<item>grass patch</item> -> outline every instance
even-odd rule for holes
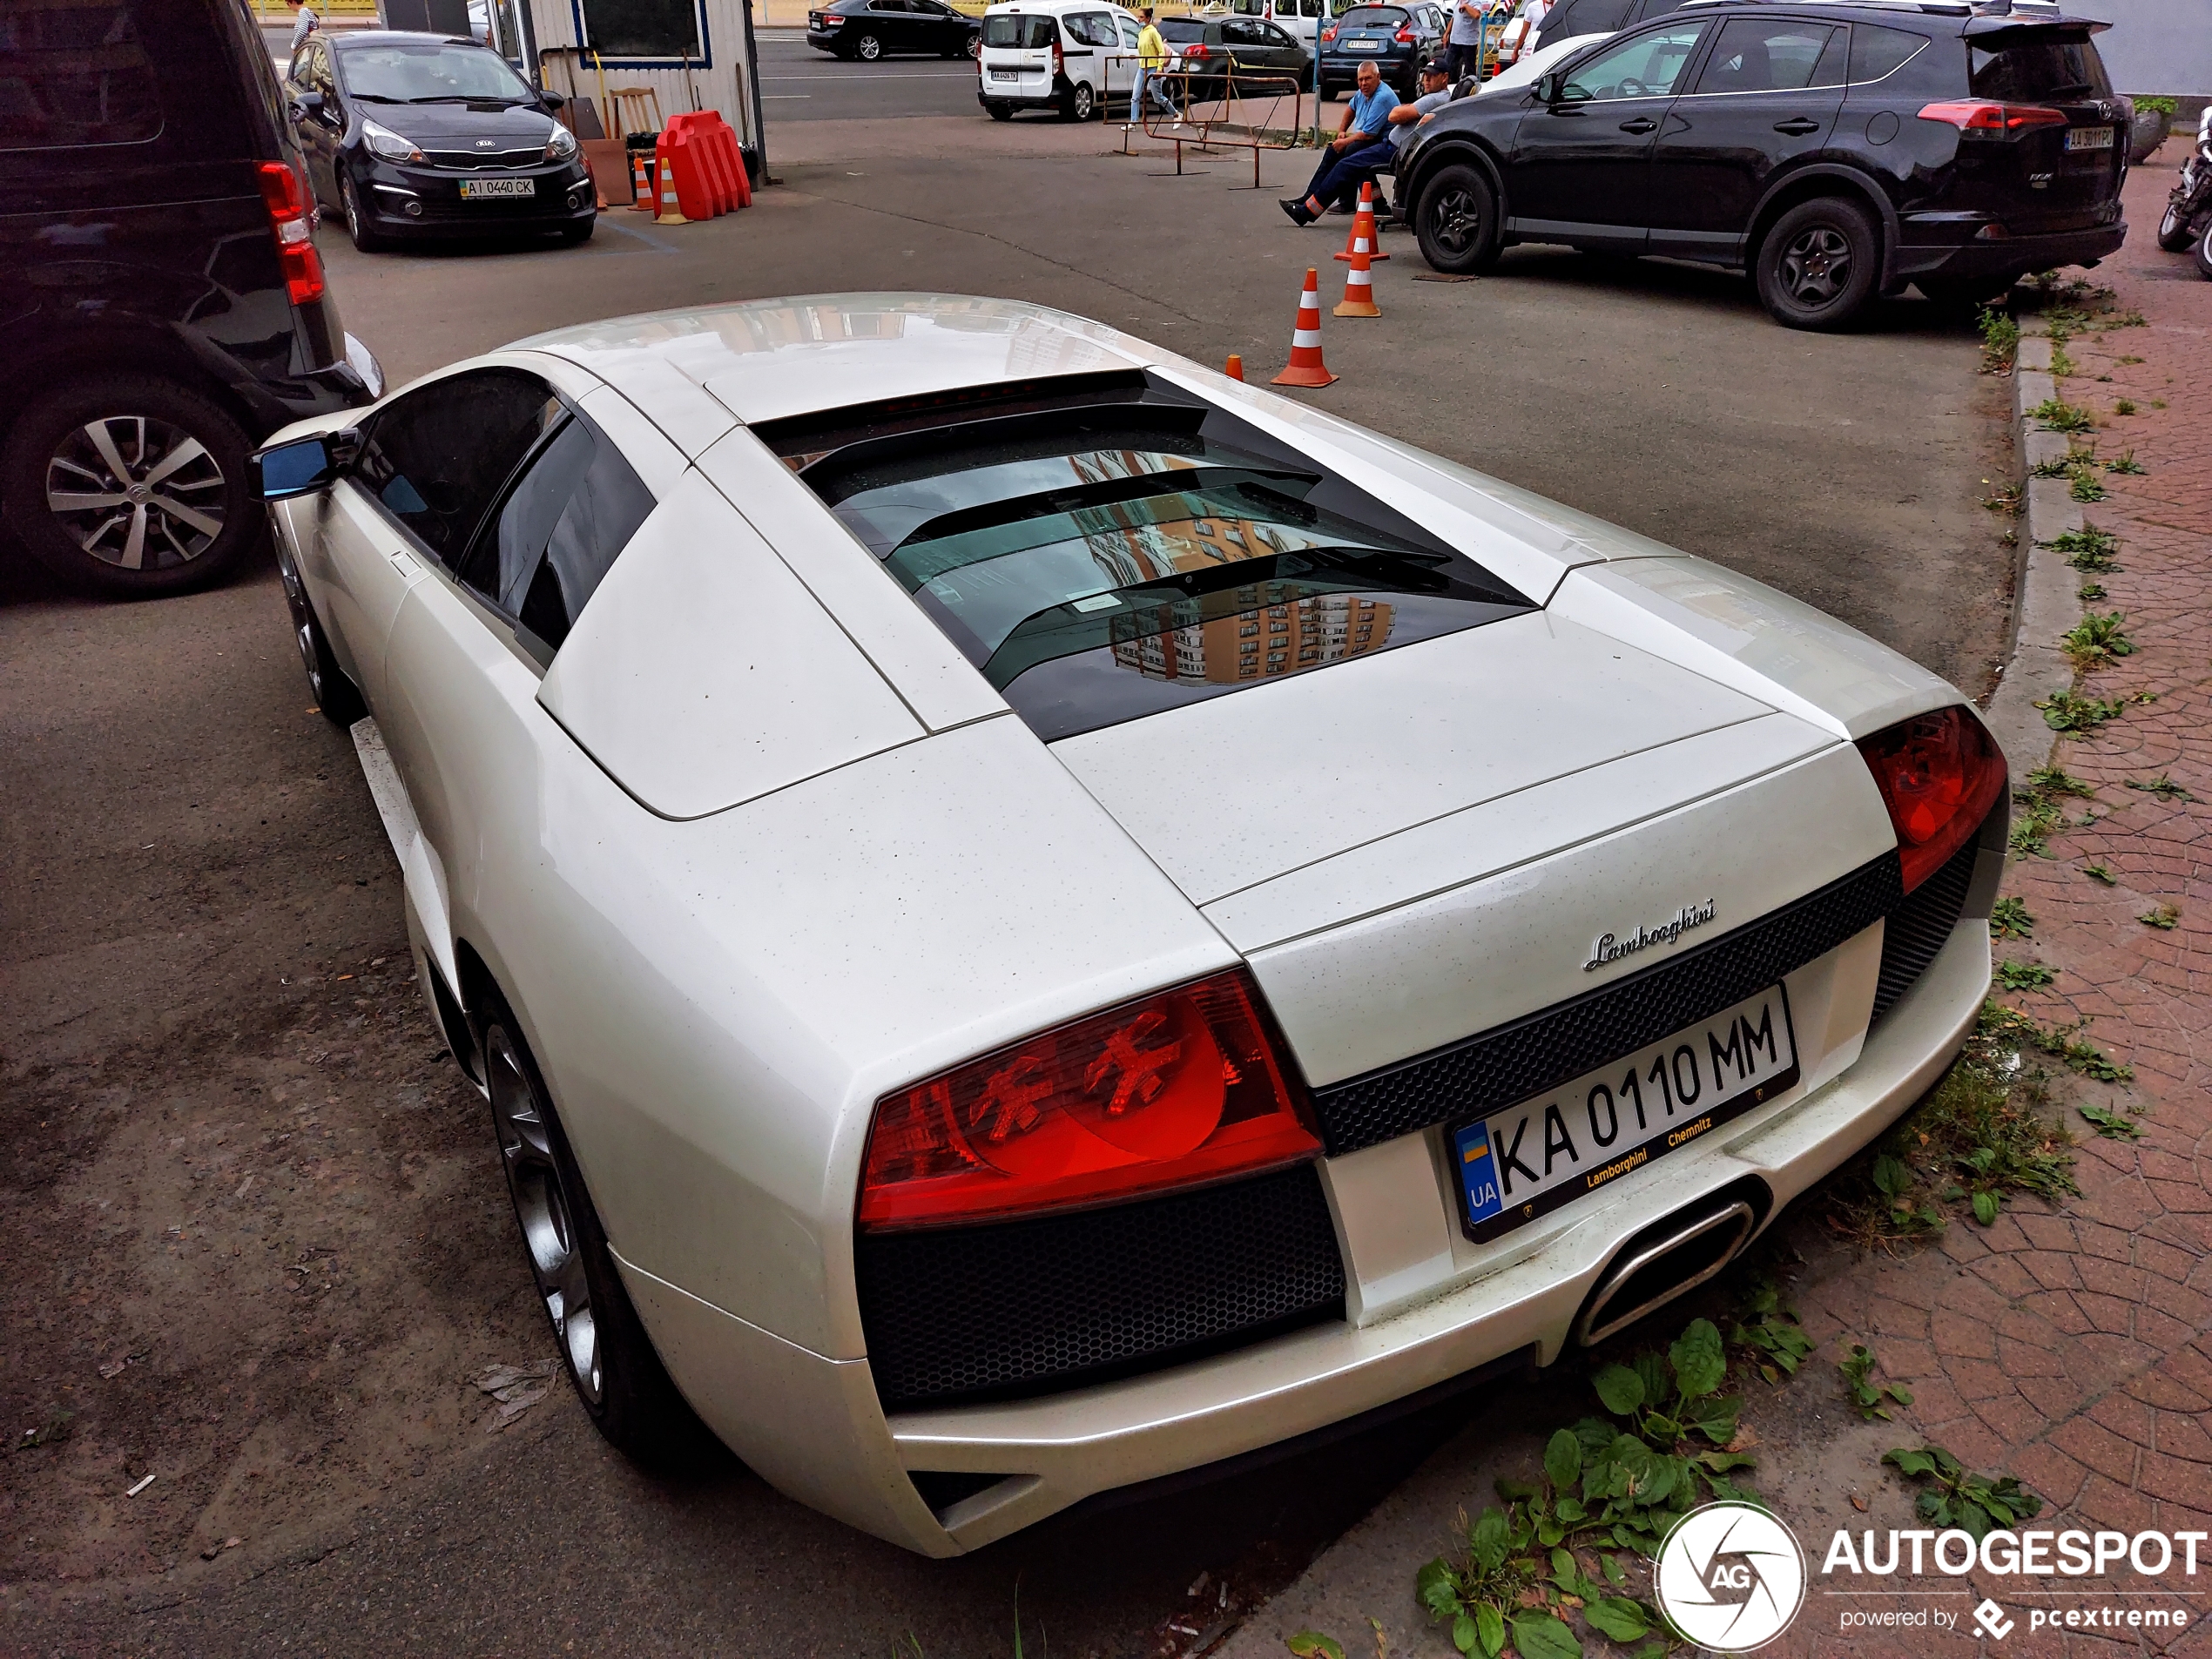
[[[2106,589],[2100,583],[2092,583],[2084,584],[2077,590],[2077,598],[2084,604],[2101,603],[2108,597]]]
[[[2177,926],[2182,914],[2178,907],[2170,903],[2162,903],[2153,909],[2138,916],[2139,922],[2161,931],[2173,931]]]
[[[2147,327],[2147,320],[2140,310],[2132,308],[2126,311],[2111,314],[2105,318],[2103,327],[2107,329]],[[2141,359],[2122,358],[2121,361],[2141,361]]]
[[[2047,699],[2036,702],[2033,705],[2043,712],[2047,725],[2054,731],[2077,732],[2090,732],[2124,712],[2121,702],[2082,696],[2069,690],[2060,690]]]
[[[2055,970],[2042,962],[2008,961],[2000,962],[1995,968],[1995,978],[2002,988],[2008,990],[2022,990],[2041,988],[2053,983],[2056,976]]]
[[[1999,489],[1982,499],[1980,504],[1987,509],[2016,517],[2023,509],[2024,489],[2021,485],[2009,485]]]
[[[2116,401],[2114,406],[2114,414],[2121,416],[2131,416],[2138,413],[2138,407],[2132,400],[2122,398]]]
[[[2060,637],[2060,647],[2072,664],[2080,671],[2089,671],[2106,667],[2120,658],[2134,653],[2134,647],[2125,633],[2125,614],[2116,611],[2109,613],[2091,612]]]
[[[1977,1028],[1977,1036],[2006,1058],[2002,1063],[2012,1067],[2030,1049],[2057,1058],[2070,1069],[2095,1081],[2114,1082],[2133,1081],[2133,1069],[2111,1061],[2103,1052],[2082,1039],[2080,1034],[2086,1029],[2087,1019],[2068,1026],[2044,1027],[2027,1015],[1993,1001],[1986,1003]]]
[[[2094,503],[2107,499],[2107,491],[2087,465],[2074,469],[2068,493],[2071,499],[2081,503]]]
[[[2172,779],[2169,774],[2163,772],[2146,780],[2127,780],[2126,786],[2130,789],[2151,794],[2162,801],[2194,802],[2196,799],[2186,787]]]
[[[1895,1467],[1906,1480],[1923,1482],[1915,1501],[1916,1514],[1922,1521],[1939,1530],[1956,1528],[1966,1532],[1979,1543],[1992,1529],[2009,1528],[2039,1514],[2044,1506],[2040,1497],[2022,1487],[2017,1479],[2009,1476],[1995,1479],[1966,1470],[1956,1457],[1940,1447],[1926,1446],[1918,1449],[1894,1448],[1884,1454],[1883,1463]]]
[[[2132,1115],[2114,1110],[2095,1103],[2080,1103],[2075,1109],[2101,1137],[2132,1140],[2140,1139],[2141,1130]]]
[[[2052,352],[2051,372],[2054,377],[2071,377],[2078,373],[2076,365],[2054,336]]]
[[[1981,373],[2004,373],[2010,369],[2015,359],[2020,335],[2018,322],[2008,314],[1993,307],[1986,307],[1978,314],[1977,325],[1981,336]]]
[[[2063,827],[2061,811],[2055,802],[2041,798],[2030,798],[2011,824],[2007,842],[2010,851],[2025,857],[2047,856],[2048,835]]]
[[[2118,364],[2125,366],[2139,365],[2144,361],[2142,357],[2132,355],[2121,355],[2115,360]]]
[[[2107,474],[2133,475],[2148,475],[2148,469],[2136,460],[2133,450],[2129,449],[2118,458],[2104,460],[2101,464]]]
[[[2090,412],[2054,397],[2045,400],[2027,411],[2028,417],[2042,423],[2047,429],[2071,434],[2094,430],[2095,420]]]
[[[1997,937],[2028,938],[2032,936],[2033,920],[2023,900],[2016,896],[2000,897],[1993,902],[1989,921],[1993,934]]]
[[[1853,1344],[1847,1356],[1838,1363],[1846,1397],[1863,1421],[1892,1420],[1888,1404],[1910,1406],[1913,1395],[1899,1385],[1873,1382],[1871,1376],[1878,1362],[1874,1352],[1861,1344]]]
[[[2083,873],[2101,884],[2108,887],[2116,885],[2117,877],[2108,865],[2101,861],[2083,866]]]
[[[2063,768],[2054,763],[2032,770],[2027,776],[2030,787],[2038,792],[2085,799],[2094,799],[2095,786],[2067,772]]]
[[[2094,448],[2071,448],[2066,456],[2035,462],[2029,469],[2030,478],[2054,479],[2073,476],[2076,471],[2084,466],[2094,463],[2095,458]]]
[[[2086,573],[2109,574],[2120,570],[2114,559],[2119,539],[2112,533],[2086,523],[2081,529],[2063,531],[2047,545],[2066,556],[2070,566]]]

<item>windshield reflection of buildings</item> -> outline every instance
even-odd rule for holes
[[[1264,579],[1234,590],[1233,613],[1206,619],[1198,598],[1167,598],[1115,619],[1113,652],[1116,662],[1150,678],[1222,684],[1278,677],[1378,650],[1386,642],[1395,614],[1392,604],[1342,593],[1286,598],[1282,583]],[[1157,520],[1157,496],[1122,503],[1099,503],[1079,511],[1082,541],[1115,587],[1124,588],[1179,574],[1271,556],[1312,544],[1310,534],[1278,523],[1247,518],[1190,516]],[[1086,482],[1157,472],[1160,457],[1096,450],[1069,458]],[[1226,596],[1216,593],[1212,607],[1219,610]]]

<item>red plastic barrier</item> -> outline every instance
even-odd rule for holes
[[[659,138],[656,152],[670,158],[681,210],[687,219],[703,219],[751,206],[752,192],[736,135],[718,111],[684,112],[670,118]]]

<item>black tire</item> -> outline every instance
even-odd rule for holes
[[[6,521],[34,557],[60,579],[81,589],[124,597],[151,597],[186,591],[219,581],[267,536],[265,509],[249,490],[245,463],[250,442],[235,418],[209,398],[178,382],[148,374],[94,372],[30,401],[12,427],[0,457],[0,498]],[[143,476],[117,480],[91,434],[97,426],[129,474],[149,475],[194,442],[199,452],[135,502],[122,491],[148,488]],[[57,509],[49,499],[50,477],[57,495],[101,501],[112,495],[116,505]],[[196,524],[169,510],[173,505],[194,515]]]
[[[2193,239],[2188,225],[2175,207],[2170,202],[2163,212],[2155,234],[2156,245],[2162,252],[2179,253],[2188,248]]]
[[[316,706],[325,718],[341,729],[349,728],[369,712],[360,691],[337,662],[290,552],[279,537],[278,559],[280,579],[296,644]]]
[[[605,1440],[635,1460],[656,1470],[679,1470],[713,1457],[716,1442],[671,1380],[629,1298],[550,1097],[518,1023],[497,990],[487,990],[472,1017],[493,1098],[495,1130],[530,1271],[579,1402]],[[558,1313],[549,1285],[548,1259],[558,1262],[553,1275],[569,1290]],[[573,1291],[580,1282],[589,1321],[575,1318]]]
[[[2204,231],[2195,237],[2193,250],[2193,261],[2200,276],[2212,281],[2212,223],[2208,223]]]
[[[1413,211],[1413,226],[1422,256],[1433,270],[1450,274],[1469,274],[1490,268],[1501,248],[1495,196],[1480,168],[1469,163],[1447,165],[1424,184]]]
[[[1015,112],[1011,105],[1001,100],[988,100],[984,101],[984,108],[993,120],[1001,122],[1010,121]]]
[[[860,60],[872,63],[880,59],[883,53],[883,47],[878,37],[869,34],[863,34],[857,38],[854,44],[854,54]]]
[[[1756,259],[1755,280],[1759,298],[1771,316],[1784,326],[1814,331],[1832,331],[1848,326],[1866,308],[1879,280],[1879,241],[1867,211],[1853,199],[1832,195],[1807,200],[1786,211],[1767,232]]]
[[[341,165],[339,172],[340,206],[349,239],[357,250],[363,253],[376,253],[388,250],[393,245],[390,239],[374,231],[363,213],[354,184]]]
[[[1098,108],[1095,93],[1089,83],[1078,81],[1072,84],[1061,98],[1059,113],[1063,121],[1085,122],[1096,118]]]
[[[1916,280],[1916,285],[1929,302],[1950,311],[1971,312],[1999,303],[2009,294],[2016,280],[2008,276],[2000,278],[1946,279],[1932,278]]]

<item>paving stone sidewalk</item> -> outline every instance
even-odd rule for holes
[[[1911,1495],[1878,1460],[1888,1447],[1938,1444],[1978,1471],[2015,1475],[2046,1501],[2035,1527],[2212,1532],[2212,292],[2186,257],[2158,253],[2151,233],[2182,150],[2178,138],[2128,180],[2129,243],[2091,278],[2112,293],[2098,324],[2139,310],[2142,326],[2091,327],[2063,341],[2060,396],[2094,413],[2100,458],[2134,453],[2145,475],[2093,473],[2107,497],[2082,509],[2088,523],[2117,536],[2116,570],[2066,577],[2106,590],[2083,609],[2122,613],[2134,652],[2080,678],[2079,693],[2122,702],[2122,712],[2087,735],[2033,734],[2094,798],[2067,798],[2045,855],[2018,858],[2005,885],[2033,917],[2030,936],[2000,939],[1997,956],[2057,970],[2047,988],[1998,995],[2047,1027],[2087,1022],[2079,1036],[2134,1071],[2125,1084],[2062,1074],[2054,1096],[2076,1141],[2078,1197],[2010,1201],[1991,1227],[1956,1218],[1928,1244],[1868,1255],[1819,1246],[1821,1230],[1801,1216],[1787,1233],[1810,1257],[1789,1291],[1819,1351],[1778,1391],[1754,1383],[1744,1419],[1760,1442],[1757,1487],[1814,1554],[1806,1608],[1766,1653],[1925,1659],[1932,1654],[2212,1656],[2212,1542],[2200,1547],[2197,1575],[2024,1581],[1982,1575],[1902,1581],[1894,1598],[1840,1597],[1818,1571],[1832,1531],[1912,1527]],[[1328,1630],[1364,1659],[1379,1620],[1393,1659],[1453,1652],[1413,1600],[1414,1569],[1447,1546],[1453,1511],[1490,1503],[1493,1476],[1530,1474],[1544,1435],[1595,1405],[1573,1384],[1574,1400],[1506,1400],[1454,1440],[1216,1653],[1223,1659],[1265,1659],[1301,1628]],[[1913,1393],[1893,1423],[1863,1424],[1838,1406],[1835,1360],[1854,1340],[1874,1346],[1884,1374]],[[2030,1631],[2031,1612],[2094,1606],[2187,1608],[2188,1630]],[[1844,1631],[1844,1608],[1945,1608],[1952,1628]],[[2140,1139],[2101,1137],[2077,1109],[2100,1104],[2138,1127]],[[2002,1641],[1977,1632],[1971,1611],[1987,1595],[2014,1622]],[[2163,905],[2180,913],[2170,929],[2138,921]],[[2046,760],[2013,755],[2016,780]],[[2128,788],[2163,776],[2180,792]]]

